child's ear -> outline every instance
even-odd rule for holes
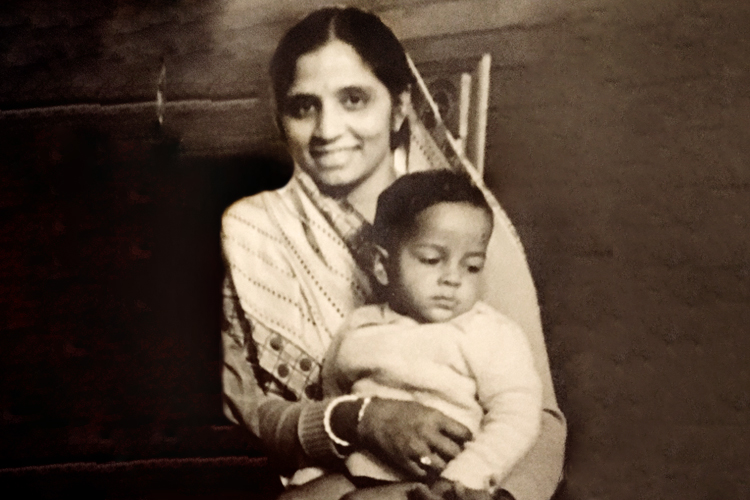
[[[373,274],[378,282],[383,286],[387,286],[389,282],[386,267],[386,263],[389,256],[387,250],[378,245],[374,245]]]

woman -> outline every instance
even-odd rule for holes
[[[225,414],[234,422],[247,427],[257,436],[281,474],[288,475],[305,464],[336,467],[347,451],[361,446],[414,476],[416,480],[426,475],[424,457],[439,467],[451,459],[470,436],[466,428],[438,412],[415,403],[376,399],[362,412],[362,400],[320,401],[319,369],[330,340],[350,311],[372,298],[368,276],[357,263],[363,262],[358,237],[373,218],[378,194],[396,178],[399,171],[436,167],[443,160],[414,111],[411,98],[421,95],[400,42],[376,16],[351,8],[327,8],[312,13],[289,31],[281,41],[271,62],[271,74],[279,126],[295,164],[295,175],[284,188],[239,200],[224,213],[222,239],[227,268],[224,290],[225,322],[223,326]],[[550,498],[560,478],[566,425],[555,400],[541,328],[536,297],[523,252],[502,212],[496,207],[496,229],[490,253],[484,299],[517,321],[527,332],[545,388],[542,433],[534,448],[508,478],[501,494],[520,500]]]

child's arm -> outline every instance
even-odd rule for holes
[[[540,379],[534,367],[532,355],[524,332],[509,319],[486,306],[471,325],[467,325],[461,345],[465,359],[476,381],[478,399],[486,413],[474,440],[466,444],[464,451],[451,461],[442,473],[442,477],[458,482],[471,489],[491,489],[498,486],[516,463],[531,447],[539,431],[541,412],[542,388]]]

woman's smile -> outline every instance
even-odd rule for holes
[[[310,155],[321,169],[328,169],[343,168],[351,162],[355,154],[362,149],[358,146],[337,146],[335,147],[314,147],[310,148]]]

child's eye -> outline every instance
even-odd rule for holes
[[[471,274],[475,274],[479,273],[483,270],[484,264],[484,259],[480,258],[472,258],[465,264],[467,272]]]
[[[439,264],[440,260],[439,258],[430,258],[424,257],[419,259],[421,263],[432,266]]]

